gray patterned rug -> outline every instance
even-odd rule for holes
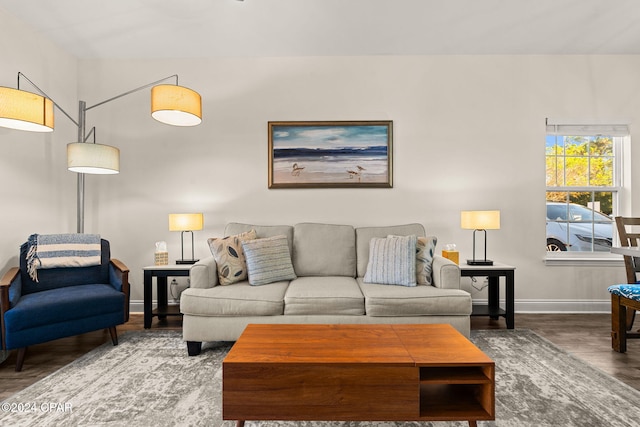
[[[233,427],[235,422],[221,420],[221,362],[230,347],[230,343],[209,344],[198,357],[188,357],[179,333],[170,331],[142,331],[123,334],[117,347],[107,343],[1,403],[0,425],[23,426],[196,426]],[[478,422],[479,426],[521,427],[566,426],[637,426],[640,421],[640,393],[619,381],[573,357],[532,332],[524,330],[472,331],[472,340],[496,362],[496,422]],[[246,427],[437,427],[467,426],[466,422],[415,423],[411,422],[271,422],[247,422]]]

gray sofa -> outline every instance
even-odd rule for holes
[[[189,355],[200,354],[202,342],[217,341],[235,341],[247,325],[253,323],[404,323],[449,323],[466,336],[469,336],[472,301],[469,293],[460,289],[460,271],[458,265],[438,255],[434,255],[432,279],[434,286],[422,285],[412,287],[364,283],[363,278],[367,269],[370,240],[375,237],[416,235],[425,237],[425,230],[421,223],[386,227],[365,227],[355,228],[349,225],[339,225],[304,223],[293,226],[271,226],[231,223],[225,227],[225,236],[236,235],[254,229],[258,238],[286,235],[292,262],[297,278],[254,287],[245,281],[226,286],[219,286],[216,262],[213,255],[201,260],[192,266],[190,274],[190,287],[181,294],[180,308],[183,315],[183,339],[187,341]]]

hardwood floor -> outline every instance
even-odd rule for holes
[[[610,314],[516,314],[516,329],[530,329],[577,357],[619,379],[634,388],[640,391],[640,340],[629,340],[627,354],[620,354],[611,350],[610,329]],[[28,349],[22,373],[14,371],[16,355],[15,350],[0,366],[0,401],[36,382],[98,346],[111,340],[106,330],[94,332],[33,346]],[[504,320],[493,321],[487,318],[473,317],[471,323],[472,329],[505,328]],[[129,322],[125,325],[118,327],[118,334],[143,329],[143,317],[141,313],[132,313]],[[181,329],[181,318],[171,317],[161,321],[155,318],[151,329]]]

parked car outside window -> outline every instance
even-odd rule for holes
[[[547,251],[583,251],[587,252],[596,251],[609,252],[612,245],[613,221],[609,216],[581,205],[571,203],[551,202],[547,201],[546,206],[547,212],[546,219]]]

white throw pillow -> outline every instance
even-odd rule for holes
[[[247,265],[249,281],[250,285],[262,285],[278,281],[295,279],[296,275],[292,265],[287,238],[284,234],[268,238],[243,241],[242,245],[245,255]]]
[[[416,286],[416,244],[417,238],[414,234],[410,236],[389,236],[386,238],[372,238],[370,242],[369,258],[367,268],[363,282],[370,283],[409,286]]]

